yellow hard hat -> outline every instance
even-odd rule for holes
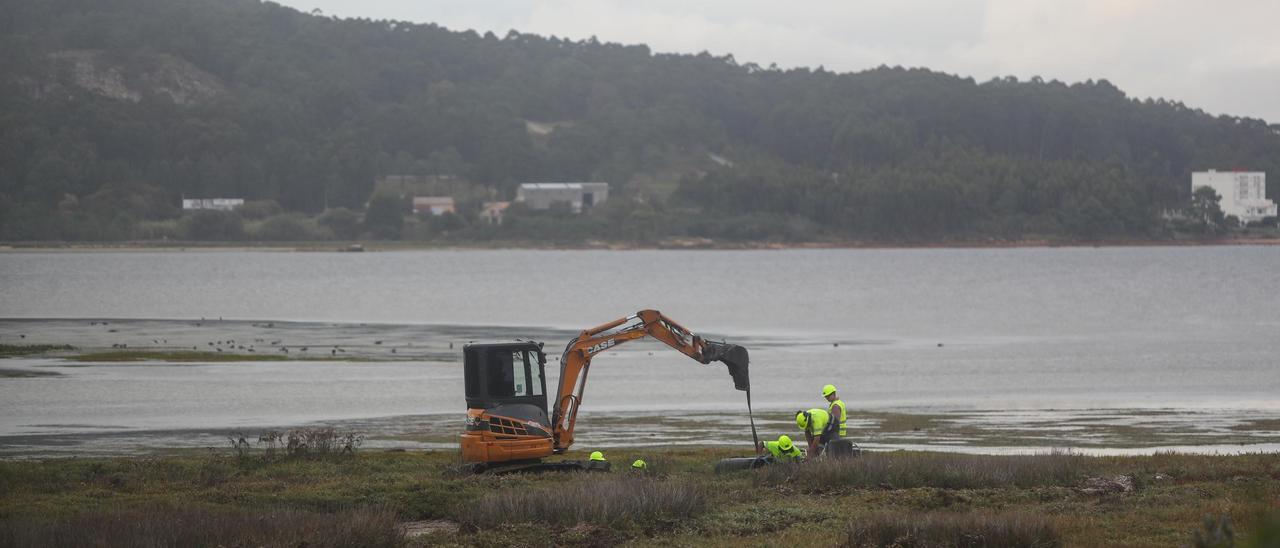
[[[594,461],[605,461],[604,454],[600,451],[595,451],[590,454],[589,460]]]
[[[836,393],[836,388],[833,384],[828,384],[823,387],[822,392],[823,397],[831,396],[829,395]]]
[[[643,460],[637,459],[632,463],[631,467],[634,469],[643,470],[647,468],[647,464]]]
[[[798,411],[796,415],[796,423],[798,427],[802,430],[806,429],[808,425],[808,419],[804,411]]]
[[[790,451],[794,446],[792,441],[790,437],[786,435],[781,435],[777,440],[779,449],[786,451]]]

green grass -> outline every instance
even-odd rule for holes
[[[894,547],[917,546],[968,547],[976,548],[989,546],[1039,548],[1053,548],[1062,544],[1059,532],[1051,520],[1041,516],[1019,513],[1012,514],[931,512],[927,513],[885,513],[868,515],[855,520],[850,526],[843,547]]]
[[[22,345],[0,344],[0,358],[16,357],[48,353],[53,352],[74,350],[75,348],[69,345],[54,345],[42,344]]]
[[[1072,486],[1086,478],[1094,460],[1084,456],[1061,453],[1041,455],[1013,456],[974,455],[908,452],[904,453],[868,453],[858,458],[820,461],[803,466],[772,466],[757,476],[763,485],[790,485],[812,492],[845,488],[895,488],[936,487],[950,489],[964,489],[1006,487]]]
[[[199,506],[143,506],[118,509],[95,510],[57,519],[31,519],[0,522],[0,546],[223,546],[396,547],[404,544],[404,538],[397,528],[396,516],[391,511],[372,509],[345,510],[332,513],[309,512],[291,509],[273,509],[262,511]]]
[[[1280,499],[1280,455],[1103,457],[1052,455],[993,457],[911,452],[871,454],[851,460],[717,475],[712,472],[716,460],[743,453],[732,449],[617,448],[608,451],[615,463],[644,457],[651,472],[642,478],[628,473],[464,476],[454,472],[457,452],[371,451],[323,456],[267,458],[259,448],[239,457],[231,449],[129,458],[0,461],[0,536],[0,545],[24,545],[12,539],[50,540],[59,527],[126,540],[140,530],[224,545],[281,545],[284,537],[320,546],[343,531],[363,531],[353,544],[373,544],[383,538],[392,544],[485,546],[606,545],[874,545],[887,536],[933,539],[977,538],[1006,539],[995,545],[1162,546],[1191,544],[1206,515],[1228,515],[1236,539],[1245,542],[1274,533],[1274,502]],[[1081,488],[1088,477],[1133,477],[1133,492],[1091,493]],[[441,520],[461,527],[431,528],[415,537],[396,537],[392,522]],[[265,537],[267,530],[287,531],[283,537]],[[311,537],[308,523],[327,533]],[[175,530],[173,523],[190,523],[190,529]],[[210,531],[242,531],[227,537]],[[585,450],[565,457],[585,459]]]

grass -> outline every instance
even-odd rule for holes
[[[463,524],[474,529],[491,528],[506,524],[523,523],[542,523],[557,526],[572,526],[583,523],[617,528],[632,524],[651,527],[674,523],[699,516],[707,509],[707,495],[701,485],[653,478],[604,475],[592,473],[581,473],[569,481],[550,487],[505,489],[483,496],[475,503],[467,506],[459,516]]]
[[[622,470],[606,474],[463,476],[452,471],[458,462],[456,452],[342,452],[296,456],[255,446],[248,450],[227,449],[125,458],[0,461],[0,545],[94,544],[77,540],[95,534],[129,546],[139,534],[181,539],[166,545],[459,545],[463,546],[628,545],[878,545],[886,537],[914,539],[912,545],[966,545],[956,539],[988,539],[985,545],[1160,546],[1192,544],[1205,516],[1228,516],[1235,540],[1243,546],[1276,533],[1276,501],[1280,501],[1280,455],[1203,456],[1166,454],[1143,457],[1089,457],[1069,454],[995,457],[909,452],[870,454],[851,460],[715,475],[712,470],[717,459],[742,454],[732,449],[670,448],[618,448],[607,452],[616,463],[643,457],[650,465],[650,476],[638,477]],[[1126,492],[1086,492],[1087,478],[1132,477],[1134,490]],[[410,537],[399,537],[387,523],[435,521],[462,527],[430,527]],[[583,451],[565,457],[583,460]]]
[[[905,514],[893,513],[873,514],[856,519],[849,527],[847,537],[842,546],[859,548],[882,547],[941,547],[974,548],[992,546],[1007,547],[1050,548],[1062,545],[1061,535],[1050,520],[1044,517],[1022,513],[996,514],[981,512],[960,514],[939,512]]]
[[[40,344],[24,345],[0,344],[0,358],[16,357],[40,354],[59,351],[69,351],[74,350],[74,347],[67,345],[56,345]]]
[[[1023,488],[1042,486],[1069,486],[1077,484],[1086,477],[1091,458],[1065,453],[1022,456],[1004,456],[909,452],[900,454],[868,453],[859,458],[821,461],[801,467],[789,466],[770,467],[758,477],[766,485],[791,484],[810,492],[842,488],[895,488],[936,487],[950,489],[988,488],[1005,486]]]
[[[394,547],[403,545],[404,540],[398,529],[395,514],[385,510],[367,509],[347,510],[328,514],[288,509],[274,509],[259,511],[220,508],[157,506],[140,506],[116,510],[97,510],[56,519],[29,518],[0,523],[0,545],[17,547],[72,546],[224,546]]]

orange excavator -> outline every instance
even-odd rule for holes
[[[654,310],[643,310],[634,314],[584,331],[568,343],[560,360],[559,388],[548,415],[545,370],[546,358],[540,342],[522,340],[496,343],[472,343],[464,347],[464,381],[468,410],[461,441],[463,465],[471,472],[574,470],[584,468],[581,461],[541,462],[543,458],[563,453],[573,444],[576,421],[593,357],[626,342],[650,336],[703,364],[721,362],[725,364],[737,390],[746,391],[750,410],[749,355],[743,346],[706,340]],[[756,436],[753,420],[751,433]]]

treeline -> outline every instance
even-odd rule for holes
[[[1006,78],[983,82],[919,69],[881,68],[856,74],[739,64],[731,56],[654,54],[646,47],[528,35],[455,32],[430,24],[323,17],[253,0],[0,0],[0,224],[0,239],[119,239],[191,236],[192,220],[179,218],[181,197],[234,197],[279,205],[282,214],[314,223],[329,210],[346,207],[363,227],[378,177],[397,174],[454,176],[495,199],[511,199],[520,181],[605,180],[614,186],[609,206],[585,216],[528,213],[500,227],[484,226],[465,210],[446,226],[416,235],[423,238],[646,239],[679,236],[739,239],[917,239],[1045,236],[1070,238],[1163,237],[1168,231],[1162,213],[1189,203],[1191,170],[1244,168],[1280,174],[1280,128],[1255,119],[1208,115],[1174,101],[1131,99],[1105,80],[1074,84]],[[384,226],[356,236],[416,237]],[[316,238],[338,233],[305,222]]]

